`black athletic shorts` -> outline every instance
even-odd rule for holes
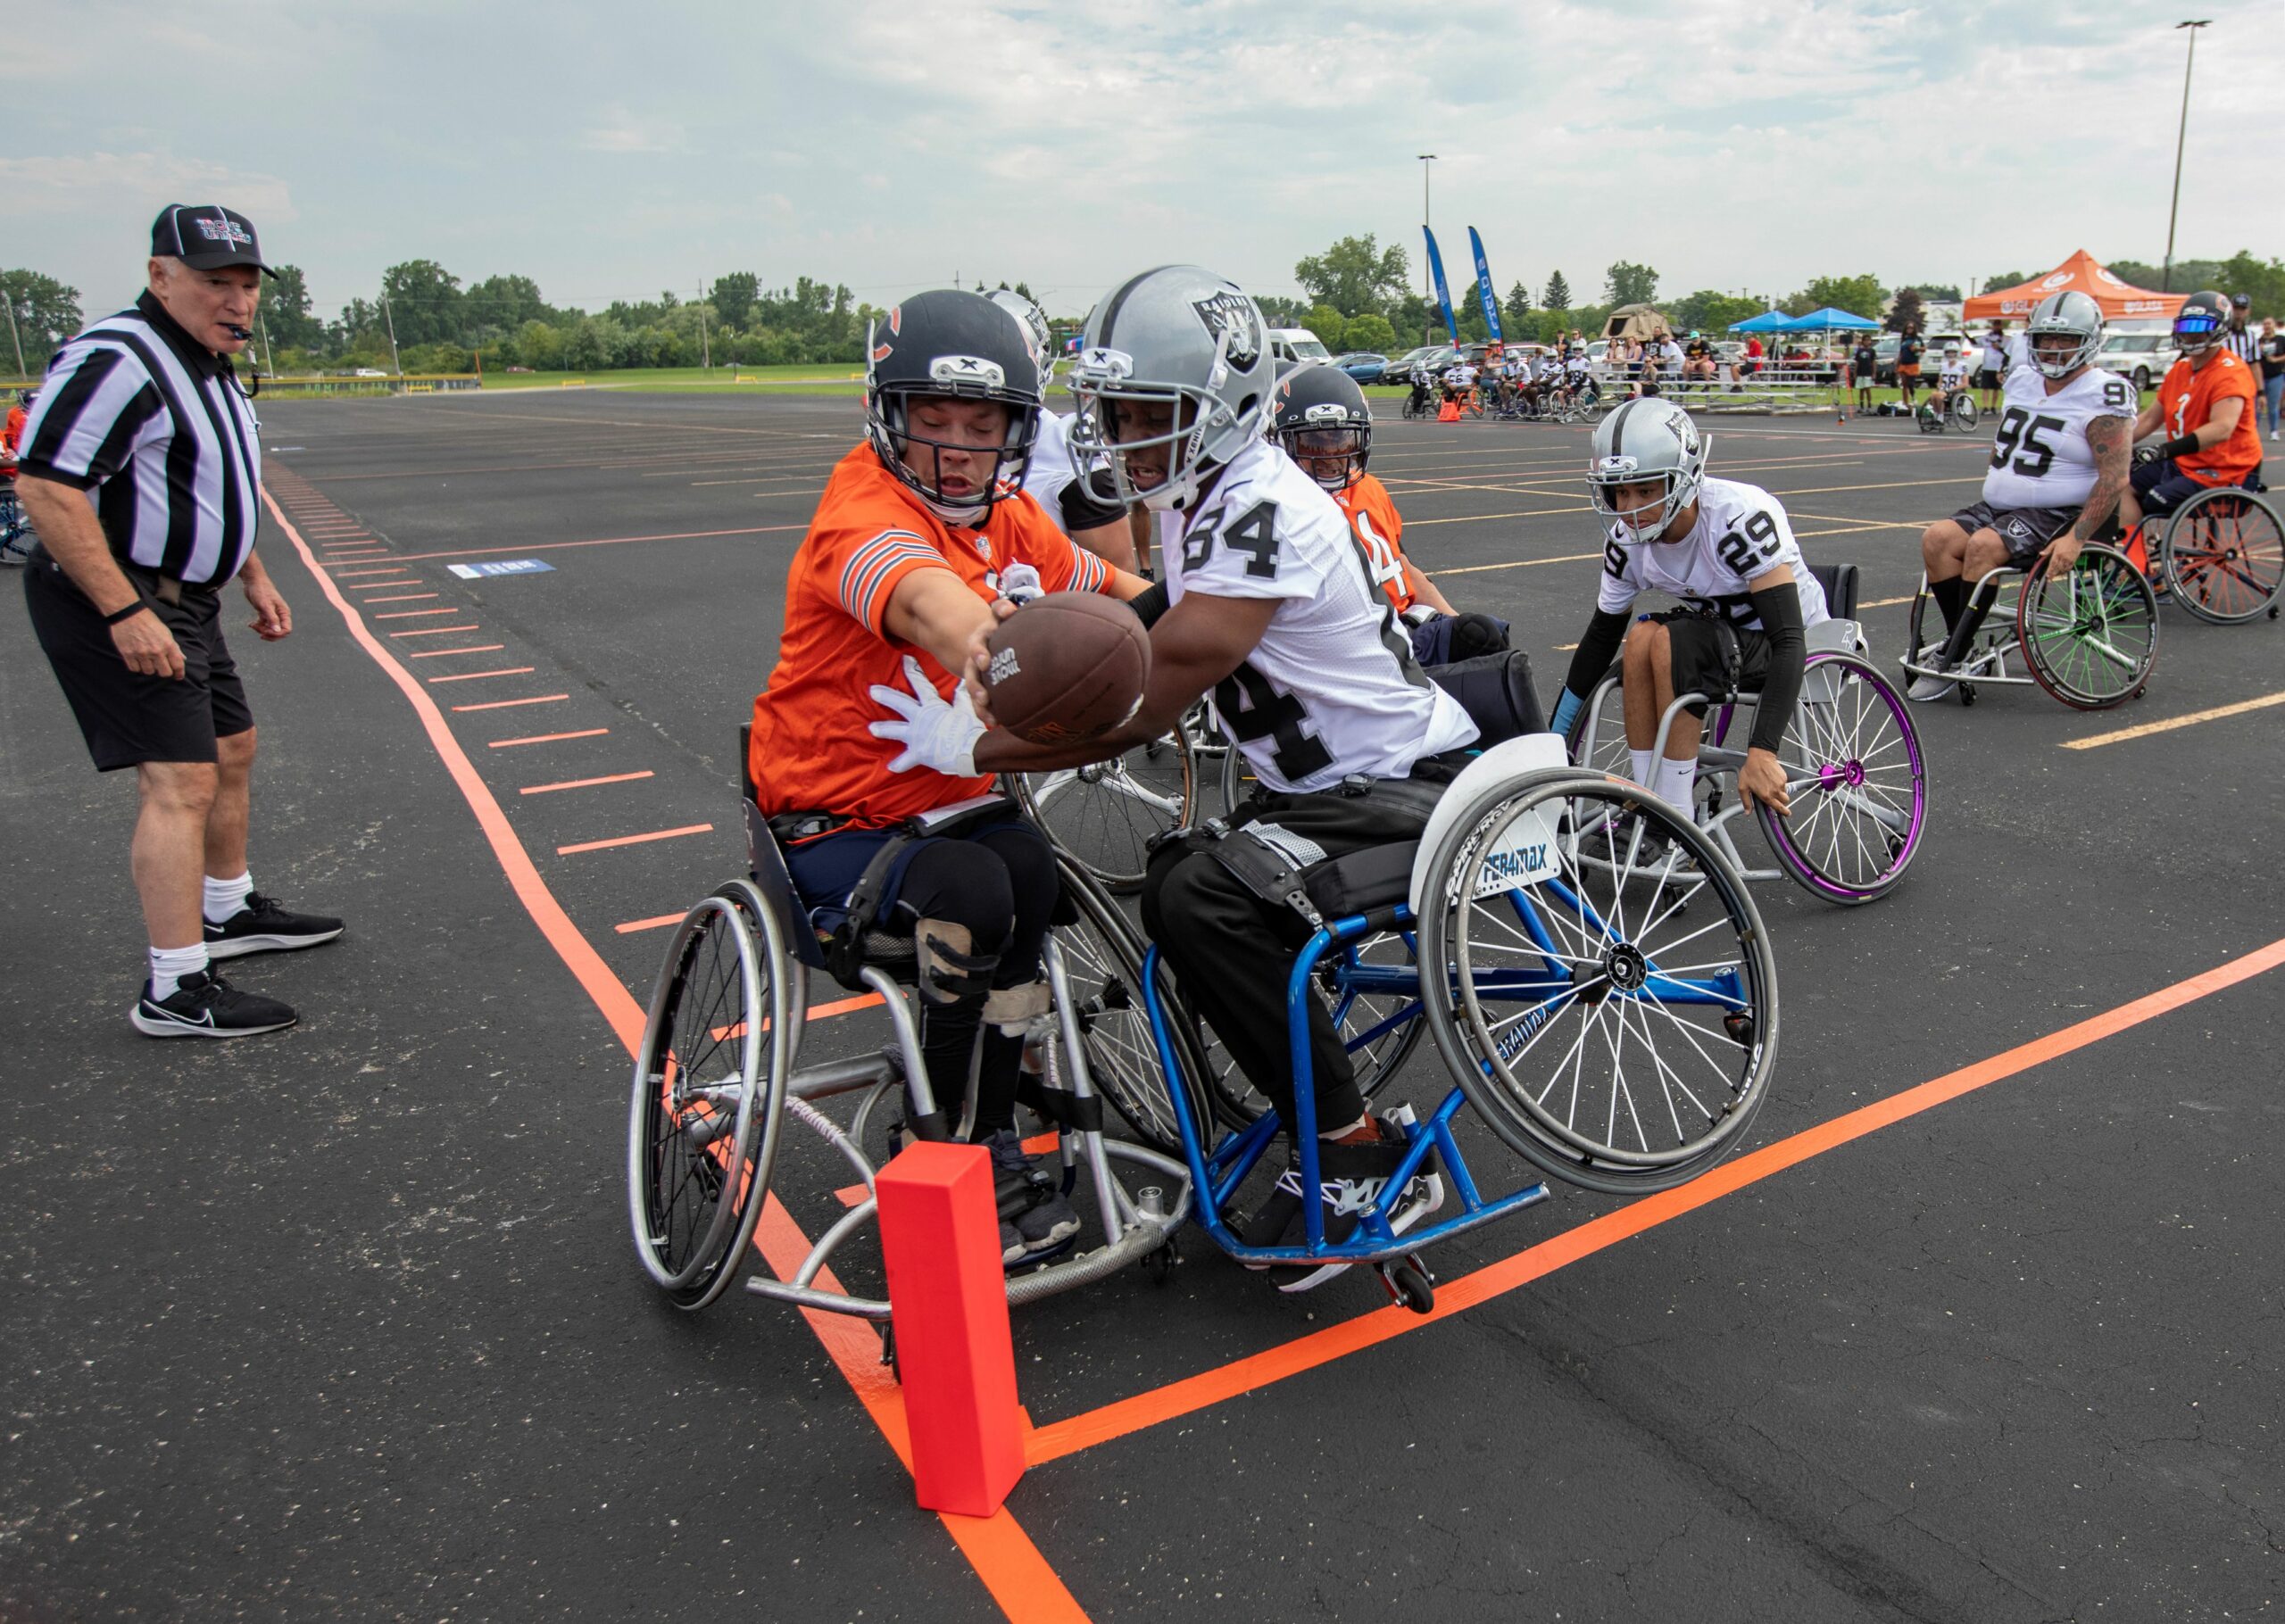
[[[1693,609],[1678,609],[1642,617],[1668,626],[1674,692],[1678,694],[1693,692],[1719,695],[1732,690],[1757,692],[1765,683],[1770,662],[1770,643],[1766,634],[1755,628],[1723,625]],[[1692,706],[1692,713],[1703,717],[1704,706]]]
[[[2129,484],[2146,514],[2169,513],[2210,485],[2184,474],[2174,459],[2161,459],[2131,467]],[[2251,489],[2258,468],[2236,484]]]
[[[1980,390],[1988,391],[1998,391],[2003,385],[2003,374],[1997,369],[1982,369],[1974,373],[1974,386]]]
[[[1981,501],[1951,516],[1949,520],[1971,535],[1985,528],[1998,534],[2007,548],[2010,565],[2027,569],[2054,538],[2067,530],[2077,518],[2080,509],[1998,510]]]
[[[179,604],[165,603],[146,592],[145,602],[169,626],[183,653],[187,672],[180,680],[139,675],[126,667],[99,612],[43,549],[36,551],[25,571],[25,594],[35,633],[82,731],[94,766],[106,772],[149,762],[216,762],[217,739],[244,733],[254,725],[238,671],[222,637],[219,592],[186,589]]]

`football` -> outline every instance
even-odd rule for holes
[[[1092,739],[1113,729],[1133,716],[1141,700],[1151,668],[1149,634],[1132,610],[1117,600],[1092,592],[1057,592],[1038,598],[1002,622],[991,633],[985,684],[989,707],[995,722],[1031,743],[1068,743]]]

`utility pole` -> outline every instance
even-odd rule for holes
[[[709,343],[704,309],[702,303],[698,311],[702,332],[702,369],[710,369],[710,348]]]
[[[0,288],[0,302],[4,302],[7,309],[8,320],[16,358],[17,373],[21,377],[29,376],[24,361],[19,330],[14,318],[12,293]]]
[[[2161,292],[2171,293],[2171,267],[2173,255],[2188,109],[2197,32],[2210,24],[2210,20],[2183,21],[2177,24],[2177,31],[2189,30],[2189,37],[2186,58],[2184,87],[2178,128],[2177,154],[2169,217],[2169,227]]]
[[[276,377],[276,369],[274,362],[274,353],[267,330],[266,319],[258,311],[257,314],[258,325],[261,330],[265,362],[269,367],[272,376]]]
[[[387,296],[385,291],[380,299],[391,344],[393,364],[400,379],[403,377],[395,336],[394,332],[393,314]]]
[[[1418,154],[1418,159],[1423,164],[1424,198],[1424,235],[1431,229],[1430,182],[1433,162],[1438,158],[1435,153]],[[1433,268],[1428,261],[1424,241],[1424,301],[1429,305],[1433,306]],[[1424,317],[1424,338],[1433,340],[1433,319]]]

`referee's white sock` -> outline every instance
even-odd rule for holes
[[[185,948],[163,949],[154,946],[148,949],[152,999],[162,1000],[173,993],[183,978],[207,971],[210,964],[208,951],[203,941]]]
[[[1655,774],[1656,758],[1653,750],[1631,750],[1632,767],[1632,779],[1639,785],[1655,791],[1657,781]]]
[[[1696,765],[1694,756],[1682,759],[1661,759],[1657,765],[1655,779],[1649,782],[1649,787],[1679,810],[1685,818],[1694,819],[1692,788]]]
[[[219,925],[245,908],[253,886],[249,870],[232,879],[217,879],[210,875],[204,878],[203,911],[205,921]]]

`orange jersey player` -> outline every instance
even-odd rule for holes
[[[1409,630],[1417,660],[1425,667],[1443,666],[1508,647],[1508,625],[1490,616],[1458,612],[1427,576],[1407,559],[1401,546],[1402,520],[1385,485],[1367,470],[1373,431],[1371,416],[1359,385],[1340,369],[1317,362],[1289,369],[1277,383],[1273,433],[1291,458],[1317,484],[1329,492],[1346,516],[1375,581]]]
[[[1042,1001],[1041,954],[1059,886],[1047,841],[1009,802],[993,801],[924,829],[908,820],[989,794],[993,775],[974,771],[972,742],[958,772],[910,772],[911,754],[876,732],[884,696],[926,696],[939,716],[976,719],[959,676],[995,625],[994,599],[1020,591],[1100,591],[1132,598],[1145,584],[1074,545],[1021,488],[1042,407],[1041,371],[1016,317],[977,294],[939,289],[896,306],[869,335],[866,440],[839,462],[789,570],[779,660],[754,706],[748,773],[810,926],[846,950],[877,936],[912,938],[920,996],[922,1053],[940,1118],[911,1124],[921,1137],[942,1137],[976,1080],[971,1138],[991,1149],[1000,1186],[1003,1258],[1010,1262],[1062,1245],[1079,1227],[1076,1213],[1022,1150],[1014,1112],[1025,1023]]]

